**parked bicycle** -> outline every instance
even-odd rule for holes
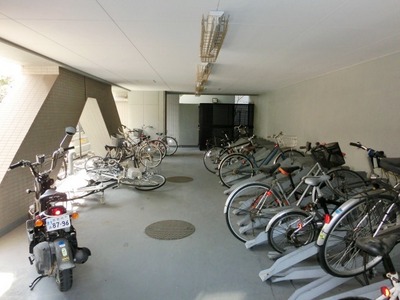
[[[336,200],[339,198],[347,198],[354,193],[355,188],[366,185],[364,178],[358,173],[348,169],[341,167],[345,162],[339,146],[336,142],[325,145],[318,145],[312,149],[312,151],[315,161],[314,165],[308,168],[305,166],[295,166],[278,169],[280,173],[275,172],[275,177],[270,183],[252,182],[245,183],[236,188],[229,196],[225,204],[224,211],[227,224],[231,232],[235,237],[244,242],[254,239],[259,234],[265,230],[266,226],[273,216],[283,208],[276,209],[276,207],[288,206],[296,202],[300,205],[311,199],[311,203],[316,203],[319,195],[317,194],[318,190],[312,188],[312,184],[305,182],[308,177],[313,176],[327,175],[330,180],[324,180],[318,188],[324,191],[324,196],[330,200]],[[306,153],[311,150],[311,146],[309,142],[306,148]]]
[[[235,132],[239,133],[234,135],[237,137],[232,140],[226,132],[222,132],[223,136],[216,141],[215,141],[213,146],[207,145],[208,150],[204,153],[203,158],[203,162],[206,169],[212,173],[216,172],[219,164],[224,157],[229,154],[234,153],[240,153],[242,149],[246,146],[253,144],[253,140],[255,139],[255,135],[249,137],[247,127],[239,125],[234,127]]]
[[[356,239],[363,237],[375,236],[399,223],[400,202],[399,195],[400,184],[398,180],[400,179],[400,158],[385,158],[384,151],[376,151],[359,143],[350,143],[350,145],[366,151],[369,158],[371,173],[371,184],[369,188],[347,201],[334,212],[331,220],[324,225],[318,237],[317,244],[319,246],[318,255],[319,261],[324,270],[333,276],[344,277],[351,277],[360,274],[373,267],[381,261],[381,257],[369,257],[366,261],[364,255],[356,245]],[[375,173],[375,167],[383,169],[383,177],[378,177]]]
[[[165,152],[167,156],[171,156],[171,155],[175,154],[178,149],[179,146],[177,141],[176,138],[172,137],[173,136],[164,135],[164,133],[156,133],[157,137],[156,141],[162,142],[166,147],[166,148]]]
[[[254,145],[255,135],[249,136],[245,127],[238,126],[234,129],[243,133],[239,134],[237,139],[231,139],[226,132],[223,132],[224,137],[219,139],[219,144],[214,146],[210,148],[204,153],[203,158],[203,162],[206,169],[212,173],[216,173],[218,170],[218,166],[222,159],[229,154],[236,153],[241,153],[243,149],[247,146]]]
[[[115,181],[118,185],[120,184],[132,186],[139,190],[146,191],[157,189],[165,184],[166,179],[163,175],[155,173],[153,169],[140,165],[134,157],[130,160],[126,160],[121,163],[113,159],[106,159],[99,156],[94,156],[87,160],[85,167],[87,173],[95,182],[102,182]]]
[[[300,157],[305,157],[304,153],[293,148],[285,149],[281,147],[283,135],[281,131],[278,135],[273,136],[275,143],[271,151],[266,155],[260,158],[257,157],[255,153],[256,148],[254,145],[245,147],[243,153],[233,153],[228,155],[223,158],[218,167],[218,173],[221,184],[229,187],[243,180],[250,178],[260,171],[260,167],[268,164],[272,162],[274,164],[278,162],[282,162],[283,160],[288,159],[294,162]]]
[[[155,142],[155,144],[142,134],[139,134],[136,130],[132,130],[123,125],[121,125],[118,130],[120,135],[113,138],[115,144],[114,147],[106,146],[107,153],[105,158],[111,158],[115,159],[120,162],[131,158],[134,156],[138,162],[147,167],[153,168],[158,166],[161,162],[163,157],[162,151],[159,146],[159,143]],[[117,151],[118,155],[113,155],[111,151]],[[139,136],[132,136],[137,133]]]

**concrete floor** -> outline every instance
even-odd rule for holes
[[[30,266],[28,260],[28,247],[24,224],[0,238],[0,299],[97,299],[143,299],[147,300],[170,299],[205,300],[217,299],[222,300],[240,300],[255,299],[280,300],[287,299],[299,288],[310,282],[310,280],[287,281],[274,283],[260,281],[259,272],[272,266],[274,262],[267,257],[268,245],[258,246],[249,250],[229,232],[223,212],[224,204],[227,196],[223,194],[224,188],[218,182],[218,178],[204,168],[202,160],[203,153],[196,149],[180,148],[174,156],[165,158],[161,167],[162,174],[167,177],[178,176],[192,177],[194,181],[183,183],[167,182],[161,189],[144,193],[127,187],[107,190],[105,194],[105,204],[100,203],[98,196],[90,197],[79,204],[80,218],[74,222],[78,235],[79,246],[85,246],[91,249],[92,255],[86,264],[76,266],[74,270],[74,282],[71,290],[64,293],[59,292],[53,278],[43,278],[31,292],[28,287],[37,275],[34,266]],[[157,221],[170,219],[183,220],[192,223],[196,229],[193,235],[179,240],[157,240],[146,235],[144,231],[147,226]],[[327,294],[332,295],[348,288],[359,286],[354,280]]]

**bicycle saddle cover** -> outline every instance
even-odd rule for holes
[[[258,169],[263,173],[271,175],[280,167],[280,163],[277,163],[272,165],[266,166],[262,166]]]
[[[400,158],[382,158],[381,160],[380,158],[379,165],[380,167],[385,170],[390,171],[399,175],[400,175]]]
[[[390,234],[388,235],[384,235],[373,237],[365,237],[357,239],[356,242],[357,247],[369,254],[373,256],[383,256],[389,254],[394,247],[397,243],[399,239],[399,234]]]
[[[281,174],[282,172],[282,174],[287,176],[292,174],[295,171],[300,169],[300,166],[294,166],[292,167],[280,167],[279,170]]]

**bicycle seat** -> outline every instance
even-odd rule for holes
[[[356,242],[357,247],[370,255],[375,256],[383,256],[389,254],[398,242],[400,237],[400,233],[387,234],[387,235],[383,234],[375,237],[365,237],[357,239]]]
[[[242,149],[243,154],[247,154],[255,150],[256,148],[257,147],[253,145],[250,145],[243,147],[243,151]]]
[[[118,147],[115,146],[105,145],[105,149],[108,150],[110,150],[118,148]]]
[[[290,175],[295,171],[301,168],[299,167],[301,166],[293,166],[291,167],[280,167],[279,169],[280,173],[286,176],[289,176]]]
[[[278,163],[268,166],[262,166],[258,169],[263,173],[268,175],[272,175],[280,166],[280,163]]]
[[[400,175],[400,158],[381,158],[379,162],[379,166],[383,169],[397,174]]]
[[[319,176],[312,176],[306,177],[304,182],[305,184],[313,186],[317,186],[321,183],[329,180],[330,178],[330,176],[328,175],[323,175]]]

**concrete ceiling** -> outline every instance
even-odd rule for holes
[[[0,0],[0,38],[78,70],[131,90],[161,90],[173,92],[193,93],[195,89],[196,68],[200,61],[199,55],[201,22],[202,16],[213,10],[221,10],[229,15],[229,27],[222,49],[209,77],[204,94],[258,94],[287,86],[331,72],[380,57],[400,52],[400,0],[200,0],[148,0],[144,1],[124,0],[42,0],[38,1],[18,0]],[[0,56],[5,56],[26,65],[47,64],[46,60],[28,54],[0,42]]]

